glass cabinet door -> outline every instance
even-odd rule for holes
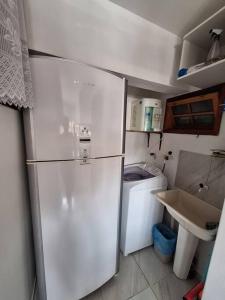
[[[183,104],[181,105],[177,105],[172,107],[173,114],[176,115],[186,114],[189,113],[189,105],[187,104]]]
[[[214,123],[215,120],[214,115],[195,115],[197,116],[193,116],[193,123],[194,127],[198,128],[199,129],[213,129]]]
[[[193,113],[211,112],[213,112],[213,103],[212,99],[208,99],[210,100],[206,100],[194,102],[190,103],[191,111]]]
[[[220,105],[222,101],[225,96],[225,84],[224,87],[219,87],[211,88],[209,93],[204,93],[204,90],[203,90],[169,99],[167,103],[164,124],[164,132],[178,133],[195,134],[202,134],[217,135],[219,132],[222,114]]]
[[[192,120],[191,116],[179,116],[178,118],[178,116],[174,118],[175,122],[175,125],[177,129],[184,129],[191,128],[192,126]]]

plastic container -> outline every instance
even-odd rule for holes
[[[162,107],[161,100],[152,98],[142,98],[139,103],[140,105],[140,127],[142,131],[160,131],[161,123]]]
[[[167,263],[171,261],[176,248],[177,234],[170,229],[169,227],[164,224],[160,223],[153,226],[153,236],[154,248],[157,255],[163,263]]]
[[[183,296],[183,300],[190,300],[201,299],[204,286],[205,285],[201,282],[197,284],[189,291]]]
[[[130,130],[140,130],[140,100],[136,99],[133,99],[135,100],[129,102],[127,106],[127,128]]]
[[[144,111],[144,126],[143,130],[146,131],[151,131],[152,129],[152,125],[153,111],[153,107],[147,106],[145,106]]]
[[[161,100],[152,98],[143,98],[138,100],[134,98],[131,102],[131,97],[130,96],[130,100],[127,105],[127,122],[126,126],[128,130],[149,131],[160,131],[161,129],[162,109],[162,105]]]

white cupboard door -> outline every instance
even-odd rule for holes
[[[40,220],[43,244],[44,264],[47,295],[47,300],[79,299],[90,293],[99,287],[108,280],[116,273],[118,249],[118,236],[120,197],[121,157],[114,157],[112,158],[96,159],[90,160],[90,164],[83,164],[79,161],[61,162],[44,162],[29,166],[29,168],[36,168],[39,199],[32,199],[32,201],[38,201],[40,209]]]

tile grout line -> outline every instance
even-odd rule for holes
[[[144,277],[147,282],[147,283],[149,286],[150,288],[150,284],[144,272],[138,263],[136,259],[134,254],[132,254],[132,258],[133,258],[136,264],[141,271]]]
[[[162,278],[157,281],[152,285],[151,285],[146,276],[144,271],[142,269],[138,262],[138,258],[137,260],[134,254],[131,254],[130,256],[132,260],[133,260],[135,264],[138,268],[143,276],[147,284],[147,287],[142,289],[143,290],[138,291],[138,293],[136,294],[134,294],[127,298],[122,300],[128,300],[132,299],[132,298],[137,296],[146,290],[150,288],[150,289],[155,297],[156,300],[160,300],[159,299],[156,294],[154,290],[153,291],[153,286],[158,283],[162,280],[166,279],[172,272],[169,273]],[[99,290],[101,298],[101,300],[105,300],[105,296],[104,298],[103,293],[102,287],[100,287]],[[135,253],[139,255],[140,253],[140,251],[139,251]]]
[[[152,286],[156,284],[157,283],[158,283],[162,280],[163,280],[168,276],[174,273],[172,269],[171,271],[160,279],[155,282],[154,283]],[[135,258],[135,254],[134,257],[134,259],[138,266],[141,270],[143,272],[144,274],[144,272],[141,267],[138,263]],[[150,287],[151,287],[151,285],[148,280],[146,276],[145,277],[146,279]]]
[[[136,294],[135,294],[125,300],[133,299],[132,298],[138,295],[147,289],[150,288],[149,282],[148,281],[146,277],[145,276],[145,275],[142,270],[137,263],[134,257],[133,258],[133,254],[130,255],[136,265],[137,265],[138,269],[140,269],[141,272],[144,277],[145,281],[146,279],[147,287],[140,291]]]
[[[152,291],[156,298],[157,300],[158,298],[151,286],[144,272],[141,267],[138,263],[135,257],[136,256],[132,254],[132,256],[136,264],[142,273],[149,287]],[[145,289],[142,291],[141,291],[142,293]],[[137,296],[139,294],[138,292]]]
[[[133,299],[132,298],[137,296],[143,292],[144,291],[150,288],[151,289],[150,285],[149,287],[146,288],[134,295],[126,299],[127,300]],[[154,295],[155,295],[155,294],[154,293]],[[158,300],[158,299],[157,298],[157,300]]]
[[[145,275],[141,268],[140,268],[132,254],[130,256],[131,258],[140,270],[146,281],[147,285],[147,287],[141,290],[136,294],[134,294],[131,296],[125,299],[122,300],[129,300],[138,295],[144,291],[149,288],[151,288],[147,279],[145,276]],[[104,300],[105,299],[102,292],[102,287],[99,288],[99,289],[101,297],[101,300]]]
[[[170,272],[164,276],[160,279],[156,281],[153,285],[154,285],[160,282],[161,281],[165,280],[169,275],[173,274],[172,270],[171,272]]]
[[[155,283],[151,285],[149,281],[141,267],[136,259],[134,254],[132,254],[133,257],[136,263],[141,271],[144,275],[144,277],[146,280],[149,286],[153,292],[157,300],[158,298],[154,290],[153,291],[153,286],[164,280],[168,277],[174,272],[172,271],[170,272],[164,276],[160,279],[155,282],[153,282]],[[137,254],[139,254],[140,251],[139,250]]]

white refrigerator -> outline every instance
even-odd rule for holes
[[[124,146],[124,121],[126,84],[125,80],[101,70],[72,61],[56,58],[34,56],[30,58],[35,104],[34,108],[24,112],[24,123],[27,154],[27,161],[32,210],[39,293],[41,300],[74,300],[82,298],[99,287],[111,278],[118,270],[119,247],[121,186]]]

